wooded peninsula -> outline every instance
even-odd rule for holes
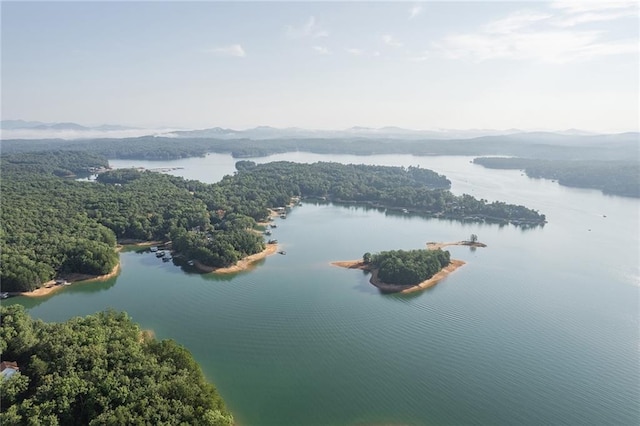
[[[230,426],[234,424],[233,418],[214,386],[206,381],[200,368],[188,351],[171,340],[158,341],[148,332],[143,331],[124,313],[107,311],[81,318],[73,318],[63,323],[46,323],[31,319],[21,305],[1,306],[0,349],[3,361],[19,372],[9,377],[0,377],[0,423],[4,425],[40,424],[55,425],[194,424],[216,426]]]
[[[640,197],[640,163],[636,160],[599,161],[593,160],[558,160],[523,158],[482,157],[474,159],[474,163],[493,169],[510,169],[523,170],[530,178],[542,178],[556,180],[561,185],[573,187],[599,189],[605,194],[633,197]]]

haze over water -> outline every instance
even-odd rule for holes
[[[272,255],[253,270],[231,276],[202,275],[186,272],[149,254],[122,253],[122,273],[112,281],[71,286],[46,299],[16,298],[7,303],[23,303],[34,317],[53,322],[110,308],[127,311],[143,328],[153,329],[157,337],[174,339],[188,348],[221,393],[238,422],[243,425],[322,424],[637,424],[640,419],[638,303],[640,276],[638,267],[640,199],[604,196],[598,191],[562,187],[550,181],[529,179],[517,171],[490,170],[470,163],[470,157],[418,157],[398,155],[359,157],[289,153],[253,160],[259,162],[286,160],[304,162],[326,161],[427,167],[445,175],[453,182],[452,192],[528,206],[547,214],[548,225],[530,230],[423,218],[363,208],[308,203],[294,209],[273,233],[288,255]],[[467,237],[475,232],[488,248],[449,247],[452,257],[468,263],[432,289],[413,295],[380,295],[367,278],[361,271],[333,268],[328,262],[358,258],[368,251],[424,248],[427,241],[456,241]],[[113,166],[184,167],[171,173],[211,183],[234,171],[235,158],[214,154],[205,157],[162,162],[112,160]]]

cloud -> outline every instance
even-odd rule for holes
[[[107,138],[128,138],[146,136],[167,136],[167,132],[171,132],[183,129],[167,128],[161,129],[137,129],[115,130],[94,130],[96,129],[80,130],[30,129],[0,129],[0,139],[62,139],[67,140],[84,139]]]
[[[403,43],[395,39],[392,35],[387,34],[382,36],[382,39],[384,43],[388,46],[395,47],[402,47]]]
[[[594,29],[588,31],[571,28],[581,23],[618,19],[631,13],[637,14],[637,10],[624,10],[616,12],[582,12],[587,9],[581,4],[555,3],[551,6],[556,9],[555,14],[526,11],[520,11],[490,22],[481,27],[479,31],[449,35],[433,43],[433,47],[453,59],[470,59],[478,62],[495,59],[529,60],[553,63],[565,63],[580,60],[588,60],[604,56],[638,53],[638,41],[633,39],[609,40],[607,31]],[[600,9],[605,9],[599,3]]]
[[[556,1],[551,4],[550,8],[555,10],[561,14],[554,24],[561,27],[569,27],[581,24],[615,20],[621,18],[638,15],[638,3],[633,1],[603,1],[599,2],[581,1]]]
[[[409,9],[409,19],[412,19],[421,14],[423,9],[421,5],[417,4],[416,4]]]
[[[322,55],[327,55],[331,54],[331,52],[327,47],[321,46],[313,46],[312,49],[316,51],[318,53]]]
[[[564,17],[556,21],[555,24],[561,27],[570,27],[582,24],[597,22],[616,20],[617,19],[626,17],[637,16],[637,11],[630,9],[612,12],[593,12],[576,14]]]
[[[298,27],[290,26],[286,26],[286,35],[290,38],[304,38],[311,37],[309,38],[327,37],[329,36],[329,32],[321,27],[316,21],[315,16],[310,16],[306,23]]]
[[[364,55],[365,51],[361,49],[357,48],[346,48],[345,51],[355,56],[360,56]]]
[[[553,9],[560,10],[561,12],[570,14],[575,13],[584,13],[608,11],[618,9],[637,9],[637,1],[601,1],[597,2],[591,1],[582,1],[558,1],[554,2],[549,6]]]
[[[428,51],[424,51],[413,55],[408,57],[408,60],[412,62],[423,62],[429,59],[429,55],[430,56]]]
[[[530,27],[534,24],[549,19],[553,15],[524,11],[516,12],[504,18],[490,22],[483,27],[483,32],[494,34],[507,34]]]
[[[241,57],[245,57],[246,54],[243,48],[240,44],[233,44],[233,45],[217,47],[212,49],[208,50],[209,52],[224,56]]]
[[[637,44],[632,41],[609,43],[598,42],[601,33],[595,31],[583,32],[560,31],[548,32],[501,35],[492,35],[462,34],[445,38],[440,46],[444,49],[449,57],[454,59],[469,58],[480,61],[505,58],[523,60],[538,60],[543,62],[562,63],[570,62],[579,59],[588,59],[592,57],[625,53],[630,53],[637,49]]]

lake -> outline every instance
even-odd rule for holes
[[[253,270],[231,275],[200,275],[160,261],[151,253],[122,252],[122,273],[108,282],[73,285],[43,299],[14,298],[6,302],[24,304],[33,317],[57,322],[109,308],[127,311],[142,328],[153,330],[158,338],[171,338],[188,348],[217,387],[240,425],[503,424],[634,425],[640,423],[639,318],[640,200],[603,195],[598,191],[563,187],[551,181],[529,179],[518,171],[491,170],[470,163],[471,157],[415,157],[407,155],[361,156],[290,153],[251,160],[261,162],[285,160],[301,162],[329,161],[389,165],[418,165],[446,175],[453,183],[451,192],[524,205],[546,214],[548,225],[526,231],[515,227],[440,220],[359,207],[309,203],[293,209],[286,219],[278,219],[273,234],[287,254],[268,257]],[[452,257],[468,263],[436,286],[424,292],[407,295],[381,295],[363,272],[332,267],[330,261],[360,258],[366,251],[424,248],[427,241],[458,241],[474,233],[488,248],[449,247]],[[227,155],[211,154],[206,157],[157,162],[112,160],[114,167],[180,168],[169,173],[212,183],[233,172],[235,160]]]

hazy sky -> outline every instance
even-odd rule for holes
[[[221,127],[244,128],[261,125],[331,129],[358,126],[398,126],[417,129],[464,128],[583,129],[601,131],[639,130],[639,26],[638,3],[490,2],[424,2],[420,3],[340,2],[137,2],[2,2],[2,118],[48,121],[71,121],[87,125],[107,123],[143,126]]]

